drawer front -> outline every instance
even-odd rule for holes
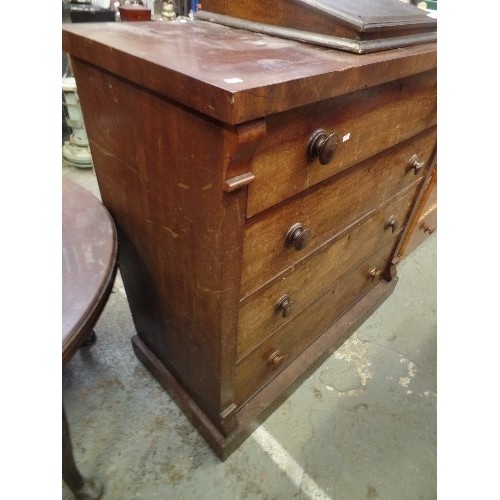
[[[372,88],[366,89],[326,101],[268,117],[266,121],[267,133],[252,162],[252,170],[256,178],[249,188],[247,214],[251,216],[342,171],[435,125],[436,121],[436,73],[432,71]],[[325,137],[318,134],[316,140],[309,141],[322,128],[326,133]]]
[[[437,205],[434,205],[424,214],[419,221],[418,227],[418,231],[427,235],[433,234],[437,229]]]
[[[435,204],[426,212],[422,215],[409,240],[408,245],[405,251],[405,255],[407,255],[417,248],[422,243],[426,240],[429,235],[437,231],[437,205]]]
[[[313,256],[300,266],[269,287],[253,295],[250,300],[241,306],[239,313],[239,322],[237,348],[237,359],[239,360],[282,325],[291,320],[325,290],[350,270],[366,259],[378,248],[389,245],[391,240],[395,242],[395,238],[405,225],[416,194],[415,187],[399,198],[385,206],[362,224]]]
[[[353,168],[248,222],[245,230],[243,256],[241,296],[245,297],[287,269],[308,256],[327,241],[372,212],[403,190],[421,181],[425,170],[429,168],[436,138],[436,132],[433,128],[395,148],[384,152],[360,164]],[[414,157],[426,165],[416,173],[408,167]]]
[[[235,400],[238,405],[243,403],[278,373],[347,310],[372,288],[381,278],[379,271],[383,271],[387,266],[392,256],[392,244],[382,248],[330,288],[292,320],[284,325],[249,355],[236,364],[235,371]]]

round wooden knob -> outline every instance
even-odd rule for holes
[[[287,233],[286,240],[286,246],[292,246],[298,251],[302,250],[309,243],[311,236],[310,230],[304,228],[301,223],[296,223],[290,227]]]
[[[338,137],[336,133],[329,134],[323,129],[319,129],[314,132],[309,141],[308,148],[308,159],[312,160],[318,157],[321,164],[325,165],[331,162],[337,150],[338,144]]]
[[[288,295],[284,295],[284,296],[280,298],[276,306],[276,309],[281,312],[283,318],[290,316],[292,314],[293,310],[292,306],[293,302]]]
[[[374,281],[381,275],[382,271],[381,269],[378,269],[374,267],[368,273],[368,277],[372,282]]]
[[[280,366],[283,362],[286,356],[284,356],[279,350],[275,350],[277,351],[272,352],[268,358],[267,363],[273,370]]]
[[[427,224],[423,224],[422,226],[422,230],[425,232],[428,232],[430,236],[434,231],[435,231],[436,227],[432,225]]]
[[[407,170],[408,171],[414,170],[415,176],[422,169],[425,164],[424,162],[419,162],[417,154],[414,154],[410,159],[408,163]]]
[[[393,215],[391,215],[387,220],[385,224],[385,229],[391,228],[391,229],[394,234],[397,224],[397,220],[395,216]]]

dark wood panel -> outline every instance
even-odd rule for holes
[[[259,134],[237,133],[173,103],[108,73],[74,60],[73,68],[76,77],[102,200],[116,220],[120,249],[119,265],[138,334],[187,389],[213,421],[220,424],[220,413],[232,404],[232,384],[226,373],[232,365],[237,317],[242,236],[246,198],[246,190],[224,193],[224,177],[232,177],[233,157],[238,159],[234,167],[239,170],[253,150],[249,145]]]

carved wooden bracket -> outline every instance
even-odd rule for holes
[[[227,192],[232,192],[251,183],[255,179],[255,175],[251,171],[251,162],[258,146],[266,133],[266,124],[265,120],[258,120],[233,127],[228,127],[224,129],[226,150],[224,155],[227,160],[227,165],[225,171],[223,189]]]
[[[224,181],[224,191],[231,192],[236,190],[251,183],[255,179],[255,175],[250,172],[246,172],[246,173],[233,177]]]

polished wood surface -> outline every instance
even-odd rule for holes
[[[368,56],[355,56],[196,21],[192,23],[126,23],[106,29],[72,27],[64,32],[63,43],[72,61],[102,199],[116,222],[120,248],[119,265],[137,332],[133,342],[135,352],[190,417],[222,459],[227,456],[254,425],[323,354],[343,339],[389,295],[396,283],[393,254],[407,228],[435,156],[436,130],[435,44]],[[261,310],[284,299],[272,293],[296,294],[303,269],[323,275],[300,291],[296,312],[285,299],[279,311],[284,322],[276,323]],[[343,124],[348,124],[353,139],[333,141],[331,132],[344,133]],[[327,131],[310,147],[309,131]],[[308,150],[318,157],[307,161]]]
[[[290,200],[262,216],[255,217],[247,224],[244,240],[242,282],[241,293],[243,297],[256,290],[261,284],[276,278],[285,269],[310,255],[318,247],[361,219],[368,216],[393,196],[412,185],[421,183],[426,167],[416,175],[407,169],[410,159],[416,152],[430,168],[430,162],[436,138],[436,132],[434,128],[392,149],[386,151],[359,164],[347,171]],[[307,246],[301,252],[284,245],[287,232],[294,223],[300,223],[311,231],[311,237]]]
[[[138,23],[80,24],[64,25],[62,39],[63,49],[75,59],[90,63],[138,85],[228,124],[237,124],[358,90],[435,69],[437,63],[436,44],[433,43],[361,56],[226,27],[206,22],[197,21],[193,23]]]
[[[415,196],[415,189],[412,189],[388,204],[354,229],[335,241],[330,245],[326,245],[310,258],[302,261],[300,265],[291,267],[269,287],[263,287],[256,293],[251,295],[240,308],[237,353],[238,361],[274,330],[291,320],[328,287],[361,262],[368,258],[375,250],[390,243],[406,224],[409,211]],[[287,295],[292,302],[289,313],[285,316],[276,307],[280,298]],[[395,231],[386,225],[391,216],[397,221]]]
[[[252,171],[256,178],[249,188],[248,214],[252,215],[341,172],[370,157],[419,134],[436,125],[437,80],[435,72],[426,72],[416,77],[397,80],[374,88],[364,89],[342,96],[269,117],[266,121],[266,135],[256,152],[252,165]],[[322,165],[318,159],[308,160],[306,153],[309,139],[318,127],[338,136],[338,147],[331,161]]]
[[[98,199],[85,189],[64,177],[62,183],[62,356],[63,366],[69,361],[74,353],[90,333],[111,291],[116,271],[117,239],[114,224],[108,212]]]

